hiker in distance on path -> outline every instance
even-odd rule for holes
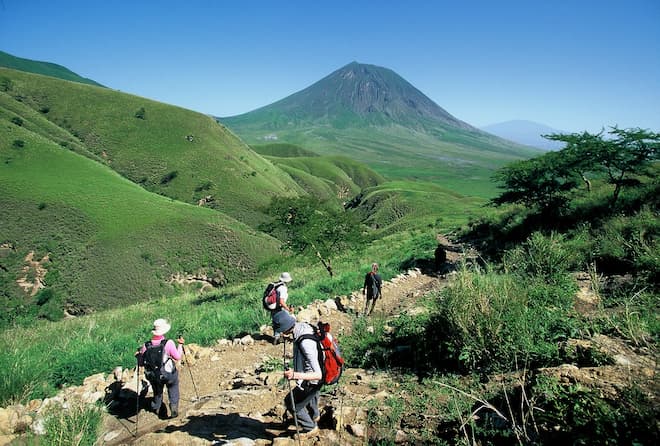
[[[377,263],[372,263],[371,269],[372,270],[365,275],[364,283],[361,294],[366,295],[364,314],[366,316],[370,315],[374,308],[377,300],[381,297],[381,293],[382,281],[381,277],[378,273],[379,268]]]
[[[178,371],[174,362],[180,360],[183,354],[184,339],[180,336],[177,340],[178,346],[175,346],[174,340],[166,340],[165,335],[170,330],[171,326],[166,319],[158,319],[153,322],[152,336],[151,340],[142,345],[136,354],[138,358],[138,364],[144,367],[146,377],[152,387],[153,397],[150,407],[153,412],[160,415],[163,398],[164,387],[167,387],[170,406],[170,418],[176,418],[178,414],[178,405],[180,396]]]
[[[312,326],[303,322],[296,322],[296,318],[286,312],[280,312],[274,317],[273,321],[276,326],[275,331],[284,336],[293,335],[293,368],[286,368],[284,372],[285,379],[296,381],[296,385],[284,399],[285,406],[290,413],[295,415],[303,436],[309,437],[315,435],[318,431],[317,422],[320,414],[318,405],[321,386],[322,372],[319,356],[318,343],[313,339],[300,337],[315,334]]]
[[[280,274],[277,282],[273,282],[277,296],[275,308],[271,310],[271,318],[273,322],[274,337],[273,344],[278,344],[280,341],[280,334],[277,333],[275,329],[274,318],[279,312],[284,311],[290,314],[293,313],[293,308],[287,305],[288,295],[288,289],[287,284],[292,281],[291,275],[287,272],[284,272]]]

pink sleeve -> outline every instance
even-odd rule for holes
[[[181,346],[175,348],[175,344],[173,340],[168,340],[165,346],[165,350],[168,355],[169,356],[175,360],[180,360],[182,356],[182,350]]]

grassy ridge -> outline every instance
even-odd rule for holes
[[[282,158],[268,157],[272,162],[286,172],[309,194],[325,199],[337,199],[346,200],[358,194],[363,188],[376,185],[385,182],[383,178],[363,164],[344,157],[286,157]]]
[[[29,129],[3,121],[3,130],[0,134],[0,204],[3,210],[0,216],[0,242],[9,247],[2,250],[2,298],[11,309],[12,298],[22,295],[16,283],[27,254],[33,250],[38,260],[50,253],[50,262],[45,265],[49,272],[45,281],[66,306],[77,310],[114,306],[173,293],[167,282],[172,274],[180,273],[205,272],[221,283],[235,281],[254,274],[258,264],[276,253],[278,242],[216,211],[179,202],[146,191],[104,166],[63,148]],[[11,311],[6,315],[12,319]]]
[[[99,86],[103,86],[102,85],[90,79],[82,77],[66,68],[57,64],[26,59],[14,56],[5,52],[0,51],[0,67],[12,68],[13,69],[57,78],[70,81]]]
[[[382,233],[390,233],[418,228],[445,227],[455,227],[467,220],[481,213],[485,200],[467,196],[457,193],[447,188],[432,183],[409,181],[390,181],[371,188],[366,188],[359,201],[358,212],[362,213],[365,220],[372,228],[377,229]]]
[[[196,203],[201,197],[213,196],[211,206],[249,224],[258,224],[259,216],[254,210],[265,206],[274,195],[295,196],[305,193],[287,175],[252,150],[233,134],[207,116],[180,108],[107,89],[66,82],[52,78],[0,68],[0,79],[9,98],[38,112],[51,123],[46,125],[36,119],[33,113],[24,113],[19,105],[13,105],[14,112],[40,128],[43,136],[54,137],[57,143],[79,149],[80,153],[101,161],[127,178],[151,191],[188,203]],[[63,135],[53,135],[53,125],[69,133],[77,143],[71,145]]]
[[[487,198],[493,197],[496,192],[490,177],[496,169],[512,161],[537,155],[534,150],[520,147],[512,148],[501,143],[495,138],[482,134],[474,135],[453,130],[444,132],[442,137],[398,126],[333,128],[327,125],[318,126],[314,123],[305,123],[304,125],[287,127],[275,132],[280,140],[304,147],[317,153],[327,155],[343,155],[366,164],[387,179],[421,180],[440,184],[457,192]],[[244,123],[233,118],[223,118],[222,122],[227,125],[249,144],[257,144],[269,132],[256,124]]]

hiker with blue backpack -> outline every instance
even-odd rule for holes
[[[278,281],[269,283],[263,295],[263,305],[266,310],[270,311],[273,324],[274,333],[273,344],[278,344],[280,340],[280,335],[275,331],[274,320],[275,315],[282,311],[289,313],[293,313],[293,308],[287,305],[288,293],[288,289],[287,284],[292,281],[291,275],[287,272],[284,272],[280,274]]]
[[[322,386],[322,370],[320,360],[319,344],[314,338],[314,328],[309,324],[302,322],[296,322],[296,318],[283,310],[273,317],[273,321],[275,333],[280,336],[293,336],[293,368],[285,367],[284,374],[285,379],[295,381],[295,386],[287,395],[284,401],[286,409],[293,415],[296,422],[296,428],[301,430],[300,438],[310,437],[319,432],[317,422],[320,414],[318,406],[320,390]]]
[[[164,388],[167,387],[170,406],[170,418],[178,417],[179,389],[179,378],[175,362],[181,360],[183,353],[183,345],[185,341],[181,336],[177,339],[178,347],[173,340],[166,340],[165,335],[172,327],[166,319],[158,319],[153,322],[152,336],[151,340],[142,345],[136,354],[138,358],[138,365],[144,367],[145,375],[152,388],[153,396],[150,407],[153,412],[161,415]]]

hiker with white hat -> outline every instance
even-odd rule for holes
[[[170,405],[170,418],[178,417],[179,389],[179,379],[175,361],[179,361],[183,354],[184,339],[179,336],[176,347],[173,340],[166,340],[165,334],[169,332],[171,325],[166,319],[158,319],[153,322],[152,336],[151,340],[142,345],[138,352],[138,365],[143,366],[145,371],[145,376],[151,385],[153,392],[153,399],[150,406],[151,410],[166,419],[166,410],[161,412],[164,387],[167,386]]]
[[[287,284],[292,281],[291,275],[287,272],[282,272],[279,277],[277,282],[272,283],[273,286],[276,293],[275,306],[271,311],[271,318],[273,322],[274,335],[273,344],[278,344],[280,339],[280,334],[276,332],[274,323],[275,317],[279,312],[284,311],[288,313],[288,314],[293,313],[293,307],[287,306],[288,292]]]

